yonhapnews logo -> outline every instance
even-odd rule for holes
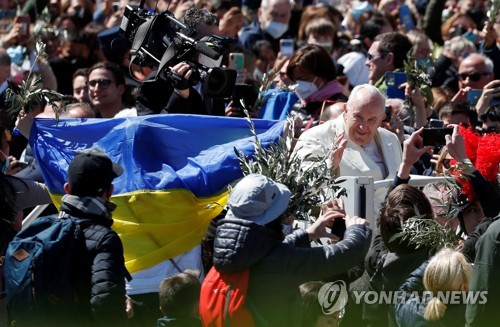
[[[327,283],[321,287],[318,293],[318,301],[321,306],[323,314],[330,315],[334,313],[343,309],[346,305],[348,300],[348,296],[346,283],[342,280]]]

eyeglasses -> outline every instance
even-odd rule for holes
[[[388,53],[381,52],[377,52],[379,53],[370,54],[372,53],[367,53],[367,57],[368,61],[371,61],[378,58],[383,57]]]
[[[480,80],[482,76],[486,76],[491,74],[487,72],[482,72],[484,73],[477,73],[467,74],[463,73],[459,74],[458,75],[461,80],[465,80],[468,78],[472,81],[476,82]]]
[[[88,81],[88,83],[89,87],[94,88],[98,85],[101,87],[99,88],[105,89],[109,88],[109,86],[114,82],[113,80],[105,79],[99,79],[97,80],[92,80]]]

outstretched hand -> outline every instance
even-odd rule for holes
[[[343,131],[337,135],[335,139],[333,148],[331,152],[330,157],[332,165],[332,169],[335,171],[337,170],[340,164],[344,151],[346,148],[348,141],[344,137],[344,133]]]
[[[237,37],[239,30],[243,27],[244,18],[240,8],[238,7],[232,7],[226,12],[220,20],[219,24],[219,28],[222,34],[231,37]]]
[[[450,156],[454,158],[456,161],[461,162],[466,159],[468,159],[465,146],[465,142],[463,138],[459,133],[459,126],[455,125],[453,128],[453,132],[452,135],[445,135],[447,149]]]
[[[409,177],[412,166],[417,162],[424,153],[432,154],[433,146],[424,146],[423,141],[421,135],[424,129],[420,127],[420,129],[411,134],[409,138],[403,142],[403,150],[402,161],[400,167],[398,171],[398,177],[402,179],[406,179]]]

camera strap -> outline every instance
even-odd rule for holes
[[[144,43],[146,37],[149,33],[154,23],[154,22],[158,16],[156,16],[141,25],[138,28],[132,44],[130,52],[131,56],[131,62],[134,62],[138,55],[139,55],[139,51],[142,47]]]
[[[176,52],[175,46],[175,42],[172,42],[164,53],[162,57],[156,74],[155,79],[157,79],[159,75],[163,70],[163,69],[168,62],[173,58]]]

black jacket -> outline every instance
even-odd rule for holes
[[[222,98],[216,98],[206,97],[203,100],[201,96],[193,87],[190,87],[190,95],[187,99],[181,98],[178,94],[174,92],[170,81],[164,78],[159,78],[153,82],[144,82],[139,89],[136,99],[136,106],[139,116],[155,114],[194,114],[205,115],[224,116],[225,105]],[[149,76],[154,76],[156,71]]]
[[[81,270],[79,276],[77,276],[79,293],[83,299],[81,311],[81,325],[100,326],[123,326],[127,320],[125,308],[125,278],[129,276],[125,267],[122,243],[117,233],[110,228],[113,223],[112,219],[95,215],[84,214],[73,207],[63,205],[60,209],[74,217],[92,219],[96,224],[88,223],[81,224],[85,239],[85,246],[81,255]],[[70,325],[77,325],[77,318],[75,318]]]
[[[370,289],[377,291],[397,291],[406,280],[409,275],[433,254],[429,249],[419,249],[412,253],[402,254],[399,255],[388,251],[383,242],[379,234],[374,239],[371,249],[365,260],[365,267],[370,280]],[[390,306],[385,303],[374,303],[376,304],[365,305],[363,311],[363,319],[370,326],[394,326],[396,325],[393,307]]]
[[[323,280],[346,271],[362,261],[367,252],[371,238],[371,231],[368,227],[361,225],[352,226],[347,229],[343,240],[337,243],[322,247],[310,248],[307,234],[301,230],[297,230],[283,241],[271,230],[265,227],[246,220],[226,218],[220,221],[218,227],[214,245],[214,267],[221,272],[225,273],[238,272],[246,269],[250,269],[249,283],[247,297],[254,305],[258,313],[263,319],[257,318],[254,313],[254,320],[257,326],[263,326],[264,320],[270,326],[293,326],[298,320],[295,304],[299,296],[298,286],[305,282]]]

